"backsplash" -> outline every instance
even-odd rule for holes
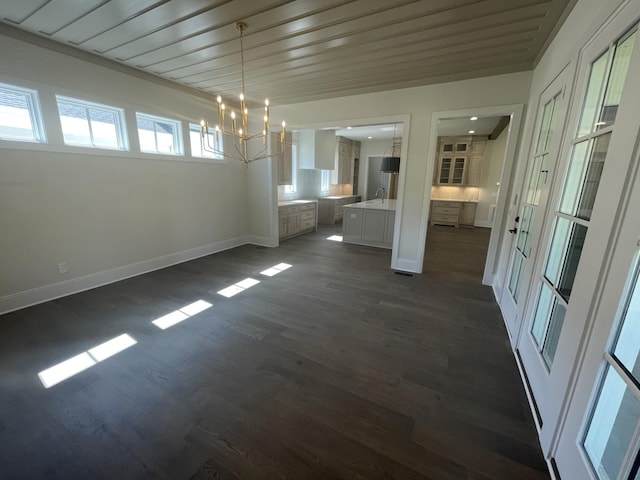
[[[479,190],[478,187],[469,187],[447,186],[432,186],[431,193],[431,198],[434,199],[461,200],[469,200],[478,201]]]

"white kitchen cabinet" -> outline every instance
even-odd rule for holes
[[[335,166],[335,158],[336,138],[334,130],[303,130],[298,133],[298,161],[300,169],[310,169],[333,170]]]
[[[317,228],[317,202],[309,200],[303,203],[299,201],[285,202],[280,203],[278,208],[279,226],[279,236],[280,240],[286,239],[295,236],[313,231]]]

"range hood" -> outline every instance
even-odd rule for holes
[[[399,173],[400,157],[383,157],[381,164],[380,171],[386,173]]]

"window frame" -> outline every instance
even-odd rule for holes
[[[184,156],[184,145],[182,135],[182,122],[174,119],[136,111],[135,113],[136,121],[136,130],[138,137],[138,144],[140,153],[155,155],[165,155],[175,157]],[[158,150],[158,145],[157,132],[155,129],[155,125],[159,122],[167,123],[173,126],[173,142],[174,152],[167,152]],[[144,150],[140,141],[140,132],[139,121],[142,120],[153,121],[154,127],[155,150]]]
[[[284,185],[284,193],[291,194],[297,192],[298,176],[298,145],[295,141],[291,145],[292,171],[291,185]]]
[[[63,141],[65,145],[76,147],[82,147],[111,150],[120,151],[128,151],[130,150],[127,134],[125,115],[124,109],[117,107],[84,100],[63,95],[55,95],[58,111],[58,115],[63,136]],[[62,122],[62,116],[60,112],[61,103],[85,109],[87,116],[87,121],[91,143],[83,143],[69,142],[64,138],[65,134]],[[113,114],[115,119],[115,127],[117,147],[105,146],[96,144],[92,126],[91,112],[92,108],[95,111],[100,111]]]
[[[191,157],[199,159],[221,161],[225,160],[224,154],[215,154],[205,150],[202,148],[201,137],[202,125],[189,122],[188,126],[189,138],[189,142],[191,153]],[[220,134],[219,140],[216,140],[215,129],[209,127],[208,135],[212,136],[212,141],[217,149],[223,152],[224,150],[224,139],[221,133]],[[194,148],[194,143],[191,134],[196,132],[198,136],[197,151]],[[200,155],[196,152],[200,152]]]
[[[42,114],[42,110],[40,104],[38,91],[33,89],[0,82],[0,89],[10,93],[24,95],[27,104],[27,108],[31,123],[31,130],[33,135],[33,139],[5,137],[0,134],[0,141],[22,142],[29,143],[43,144],[47,143],[47,139]]]
[[[331,183],[331,170],[321,170],[321,178],[320,191],[323,193],[328,192],[330,191]]]

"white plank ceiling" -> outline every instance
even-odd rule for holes
[[[437,83],[531,69],[576,0],[82,0],[1,0],[0,21],[8,25],[190,87],[227,98],[235,98],[240,91],[240,39],[233,23],[244,20],[249,26],[244,35],[246,92],[250,104],[268,96],[275,105]]]

